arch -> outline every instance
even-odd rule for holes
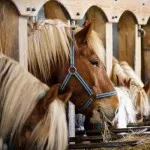
[[[93,26],[93,28],[98,34],[104,45],[105,47],[106,39],[106,27],[105,29],[106,25],[106,22],[108,22],[108,18],[107,17],[102,9],[94,5],[90,7],[87,11],[85,15],[86,16],[86,20],[88,20],[88,22],[92,22]]]
[[[132,17],[133,17],[134,20],[137,24],[138,22],[138,18],[137,20],[136,13],[135,15],[132,11],[128,10],[126,10],[120,15],[119,20],[120,22],[120,20],[123,16],[128,15]]]
[[[56,1],[49,1],[45,3],[44,6],[45,17],[51,19],[59,19],[65,22],[70,19],[71,19],[70,15],[65,7],[60,2]]]
[[[125,11],[121,16],[119,20],[118,27],[117,26],[118,38],[118,48],[117,46],[118,52],[118,59],[121,61],[127,61],[132,68],[134,68],[135,52],[135,25],[137,24],[137,20],[133,13],[129,11]]]
[[[0,11],[0,44],[0,50],[8,56],[13,58],[17,60],[19,59],[18,47],[19,43],[18,45],[19,25],[19,14],[18,10],[13,2],[9,0],[1,0]]]

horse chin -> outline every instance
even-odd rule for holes
[[[93,110],[93,113],[91,118],[90,119],[90,123],[94,123],[92,124],[99,123],[103,123],[102,118],[100,114],[97,110]]]
[[[98,111],[95,109],[94,108],[93,113],[90,119],[90,123],[96,124],[99,123],[102,125],[107,122],[108,124],[112,126],[112,122],[113,118],[111,115],[111,117],[106,114],[104,113],[106,112]]]

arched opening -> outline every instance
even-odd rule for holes
[[[108,21],[106,16],[102,10],[98,7],[97,6],[93,6],[89,8],[86,14],[86,18],[87,22],[92,22],[93,26],[93,28],[98,34],[104,45],[105,48],[106,44],[106,22]]]
[[[19,59],[18,46],[18,35],[19,17],[19,13],[14,3],[9,0],[1,0],[0,5],[0,51],[1,51],[8,56],[13,58],[17,60]]]
[[[144,34],[146,35],[142,37],[142,77],[144,82],[145,80],[145,82],[149,80],[150,80],[150,59],[149,61],[150,57],[150,18],[147,24],[148,25],[143,26],[143,30],[144,29],[146,34]]]
[[[65,22],[70,19],[70,15],[69,14],[65,8],[64,6],[59,3],[55,1],[48,1],[44,6],[45,18],[50,19],[59,19]]]
[[[122,15],[119,21],[117,29],[118,33],[118,44],[117,48],[118,56],[119,61],[127,61],[132,68],[134,68],[135,52],[135,29],[137,21],[135,17],[132,12],[128,11],[125,11]]]

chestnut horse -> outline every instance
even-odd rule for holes
[[[29,50],[29,71],[32,73],[42,81],[51,86],[52,85],[58,83],[62,83],[61,89],[64,90],[70,87],[73,93],[70,99],[76,106],[77,110],[91,118],[92,122],[103,122],[102,118],[102,114],[106,116],[107,120],[111,122],[114,117],[116,110],[118,106],[118,98],[115,90],[111,82],[106,73],[106,71],[102,61],[104,61],[104,49],[102,43],[96,33],[91,28],[91,23],[82,29],[78,28],[74,31],[71,27],[61,21],[57,20],[46,20],[44,21],[39,21],[36,23],[30,23],[29,26],[28,38]],[[71,28],[72,33],[70,36],[69,32]],[[69,57],[72,60],[69,64]],[[68,44],[71,43],[71,46]]]
[[[67,147],[67,140],[68,138],[67,133],[67,129],[65,107],[65,102],[69,99],[71,95],[70,91],[58,95],[58,90],[59,92],[60,85],[55,85],[49,89],[47,85],[44,84],[24,69],[16,62],[11,59],[0,53],[0,115],[0,138],[5,140],[9,135],[11,143],[15,145],[15,149],[21,150],[28,149],[37,149],[44,150],[42,149],[61,150],[65,150]]]

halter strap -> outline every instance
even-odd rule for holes
[[[82,85],[86,91],[88,93],[89,97],[85,103],[79,108],[77,110],[78,112],[82,112],[92,103],[93,99],[93,98],[98,99],[100,99],[113,96],[118,94],[117,93],[115,90],[110,92],[101,93],[97,94],[94,94],[92,90],[85,81],[80,75],[77,71],[76,66],[75,68],[74,53],[74,32],[75,28],[73,28],[75,27],[71,28],[71,33],[72,39],[70,45],[70,66],[68,70],[68,73],[65,78],[60,88],[61,91],[63,91],[67,85],[69,81],[72,76],[75,76]],[[72,19],[71,24],[72,25],[74,25],[74,21]]]

